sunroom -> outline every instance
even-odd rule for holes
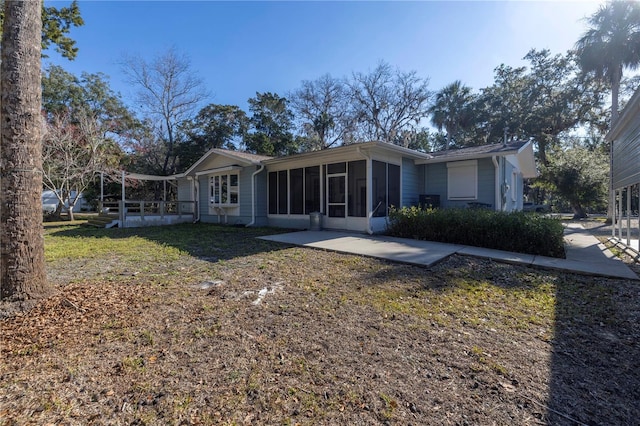
[[[413,160],[429,158],[429,155],[388,144],[373,142],[346,146],[324,151],[308,153],[263,161],[267,168],[267,215],[269,225],[294,228],[308,228],[310,221],[310,215],[318,212],[322,214],[322,227],[329,229],[343,229],[364,232],[379,232],[385,229],[388,211],[391,206],[398,207],[415,203],[412,196],[403,197],[403,189],[413,189],[419,180]]]

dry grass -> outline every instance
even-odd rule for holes
[[[458,256],[430,269],[394,264],[367,258],[286,246],[254,238],[278,230],[230,228],[203,224],[132,230],[97,230],[72,226],[46,228],[48,275],[60,291],[25,314],[8,316],[1,320],[0,424],[469,424],[588,424],[630,424],[640,416],[639,289],[634,283],[537,270]]]

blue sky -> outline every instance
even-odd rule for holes
[[[134,91],[126,84],[120,65],[123,55],[139,55],[149,60],[173,46],[190,58],[192,68],[204,81],[211,95],[207,103],[232,104],[246,109],[246,100],[259,92],[271,91],[283,96],[300,86],[301,80],[313,80],[326,73],[339,77],[372,70],[381,59],[404,71],[415,70],[419,76],[430,79],[430,89],[437,90],[458,78],[476,90],[492,84],[494,68],[502,63],[514,66],[522,65],[521,58],[532,48],[548,48],[554,53],[562,53],[571,48],[586,28],[583,18],[596,11],[600,1],[514,1],[338,2],[310,2],[124,1],[80,1],[80,6],[85,26],[71,30],[79,48],[77,60],[70,61],[60,58],[53,51],[43,64],[54,63],[75,74],[102,72],[109,76],[111,85],[130,105]],[[47,0],[46,5],[64,6],[70,2]]]

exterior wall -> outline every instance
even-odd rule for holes
[[[239,217],[248,219],[244,224],[251,222],[252,210],[252,188],[251,181],[252,175],[256,170],[255,166],[243,168],[240,172],[240,176],[239,201],[240,205],[239,212]]]
[[[221,210],[219,214],[211,208],[210,197],[210,175],[205,175],[199,176],[199,201],[200,221],[210,223],[220,223],[233,225],[250,223],[252,218],[251,181],[251,175],[255,170],[255,166],[248,166],[239,170],[239,206],[235,209],[229,209],[229,214],[225,216]]]
[[[442,163],[428,164],[424,165],[424,193],[430,195],[440,195],[440,206],[443,208],[464,208],[468,206],[468,203],[477,202],[491,205],[491,208],[495,208],[495,168],[491,158],[483,158],[477,160],[477,183],[478,187],[476,200],[448,200],[448,172],[446,163]]]
[[[269,221],[267,217],[267,180],[268,174],[266,168],[256,176],[255,187],[256,196],[255,221],[254,226],[265,226],[269,225]]]
[[[419,203],[419,194],[424,193],[424,167],[420,166],[416,166],[413,160],[404,157],[402,160],[401,178],[402,182],[402,207],[414,206]]]
[[[453,207],[447,199],[447,172],[446,163],[439,163],[435,164],[423,165],[424,170],[423,174],[424,178],[424,193],[430,195],[438,195],[440,198],[440,207],[444,208]]]
[[[516,166],[507,161],[505,167],[506,175],[505,180],[509,186],[509,189],[506,195],[505,209],[504,210],[509,212],[513,211],[522,210],[523,198],[523,181],[522,176]],[[514,182],[514,173],[516,174]]]
[[[177,180],[177,201],[194,201],[193,190],[193,181],[186,178],[182,178]],[[194,204],[190,203],[182,203],[181,210],[186,213],[194,213]]]
[[[495,200],[495,168],[491,159],[492,158],[483,158],[478,160],[478,197],[477,202],[488,204],[490,204],[492,209],[496,209]]]
[[[613,146],[613,187],[616,189],[634,185],[640,181],[640,114],[627,122],[625,127],[614,141]]]

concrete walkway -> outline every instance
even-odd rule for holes
[[[554,269],[590,275],[638,280],[638,276],[599,242],[594,236],[578,224],[568,224],[565,228],[566,259],[562,259],[502,251],[477,247],[407,239],[378,235],[373,236],[339,231],[303,231],[260,237],[261,239],[289,244],[324,249],[344,253],[354,254],[429,267],[454,254],[466,255],[493,259],[497,261]]]

